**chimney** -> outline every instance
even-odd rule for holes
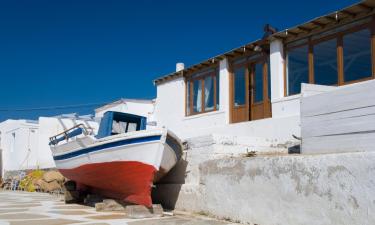
[[[178,72],[184,70],[184,63],[180,62],[178,63],[176,63],[176,72]]]

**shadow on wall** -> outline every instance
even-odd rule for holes
[[[185,182],[186,174],[186,170],[188,163],[185,159],[182,158],[170,172],[158,182],[152,190],[152,198],[154,204],[160,204],[166,209],[174,209],[180,192],[182,186]]]

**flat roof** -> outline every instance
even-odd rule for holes
[[[132,99],[122,98],[118,100],[113,102],[100,107],[95,109],[95,111],[96,113],[107,109],[115,106],[118,105],[128,102],[140,103],[145,104],[150,104],[154,103],[154,100],[144,99]]]
[[[367,17],[375,13],[375,0],[364,0],[360,2],[334,12],[321,16],[299,25],[274,33],[264,40],[260,39],[257,40],[231,50],[222,54],[218,55],[184,69],[180,71],[161,76],[153,81],[155,85],[161,84],[167,81],[181,77],[188,73],[194,72],[212,65],[216,64],[221,60],[227,57],[233,57],[242,55],[246,52],[253,51],[256,46],[269,43],[271,40],[278,39],[288,42],[308,36],[316,32],[320,32],[349,22]]]

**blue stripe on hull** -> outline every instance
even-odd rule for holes
[[[92,147],[87,148],[72,152],[62,155],[54,156],[53,159],[56,160],[62,160],[71,158],[85,154],[106,149],[115,147],[128,145],[133,144],[148,142],[160,140],[161,139],[161,135],[154,135],[156,136],[151,136],[135,138],[131,139],[122,140]]]

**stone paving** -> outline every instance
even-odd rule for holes
[[[183,214],[179,214],[172,216],[164,216],[160,218],[138,219],[127,219],[124,213],[112,212],[96,212],[94,208],[76,204],[66,204],[58,197],[43,193],[33,193],[13,191],[0,191],[0,225],[56,225],[75,224],[79,225],[83,224],[88,225],[159,225],[227,225],[234,224],[200,216],[195,216]]]

